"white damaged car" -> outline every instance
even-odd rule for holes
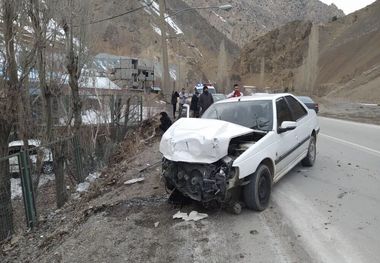
[[[273,183],[277,181],[301,161],[304,166],[312,166],[316,158],[316,143],[319,126],[315,111],[309,109],[292,94],[262,94],[260,95],[224,100],[213,104],[204,114],[201,119],[183,118],[174,123],[163,136],[160,143],[160,151],[163,155],[162,169],[165,182],[168,189],[176,189],[191,199],[206,203],[214,200],[226,204],[236,204],[242,196],[248,208],[261,211],[268,206]]]

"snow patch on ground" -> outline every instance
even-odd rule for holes
[[[93,182],[99,178],[100,177],[100,173],[98,172],[93,172],[95,173],[91,173],[85,178],[85,182],[81,183],[78,184],[76,190],[79,193],[87,192],[92,182]]]
[[[11,178],[11,197],[12,199],[21,198],[22,196],[22,192],[21,179],[19,178]],[[55,174],[47,175],[42,174],[40,177],[39,183],[39,187],[41,187],[51,181],[54,181],[55,179]]]
[[[39,187],[43,186],[44,185],[50,181],[54,181],[55,179],[55,175],[53,174],[49,175],[42,175],[40,176]]]
[[[18,178],[11,178],[11,198],[14,199],[20,197],[22,197],[22,193],[21,180]]]
[[[90,183],[88,182],[84,182],[79,184],[78,183],[76,190],[79,193],[86,192],[88,189],[90,185]]]

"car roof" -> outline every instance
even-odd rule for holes
[[[19,141],[14,141],[10,142],[8,147],[23,146],[24,144],[25,143],[21,140],[17,140]],[[29,141],[28,139],[28,144],[34,146],[38,146],[36,147],[40,146],[41,142],[38,140],[34,139],[30,139]]]
[[[250,96],[236,97],[227,99],[216,103],[228,103],[242,101],[246,101],[265,100],[275,100],[281,97],[288,96],[293,96],[294,98],[294,95],[287,93],[280,93],[272,94],[264,93],[260,93],[258,94],[254,94]]]
[[[301,101],[306,102],[315,102],[312,100],[313,99],[307,96],[297,96],[297,99],[298,97]]]

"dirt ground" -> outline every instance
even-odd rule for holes
[[[184,222],[180,220],[175,220],[171,217],[179,211],[188,212],[195,210],[202,212],[207,212],[196,204],[183,207],[178,207],[167,203],[168,196],[160,179],[160,166],[161,157],[158,148],[158,137],[154,141],[143,146],[143,150],[127,160],[117,163],[102,172],[102,176],[91,188],[89,192],[81,196],[79,200],[72,199],[63,209],[55,211],[48,220],[41,222],[40,227],[22,236],[15,237],[9,242],[3,244],[1,248],[1,262],[205,262],[209,259],[212,250],[218,247],[223,247],[217,255],[212,255],[215,263],[227,258],[232,259],[241,257],[229,250],[225,239],[219,235],[215,225],[210,222],[219,217],[222,212],[217,209],[210,211],[210,219],[198,222]],[[131,185],[124,185],[125,181],[137,177],[144,177],[145,181]],[[157,221],[159,226],[154,227]]]
[[[320,109],[319,115],[323,116],[341,119],[367,123],[372,124],[380,124],[380,104],[368,104],[355,102],[351,102],[346,100],[340,99],[316,98],[315,97],[315,101],[319,103]]]

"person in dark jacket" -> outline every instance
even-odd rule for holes
[[[175,115],[177,103],[177,98],[178,100],[179,95],[177,91],[173,91],[171,99],[171,103],[173,106],[173,117],[175,120]]]
[[[208,92],[208,88],[205,84],[203,88],[203,93],[200,95],[199,100],[199,108],[200,106],[201,115],[205,112],[214,101],[212,96],[211,93]]]
[[[171,120],[166,112],[161,112],[160,115],[161,115],[160,122],[161,122],[160,126],[159,126],[162,131],[165,132],[172,124],[172,120]]]
[[[190,105],[190,110],[194,111],[193,112],[193,117],[195,118],[199,117],[199,108],[198,104],[199,98],[199,93],[197,89],[195,87],[195,92],[192,97]]]

